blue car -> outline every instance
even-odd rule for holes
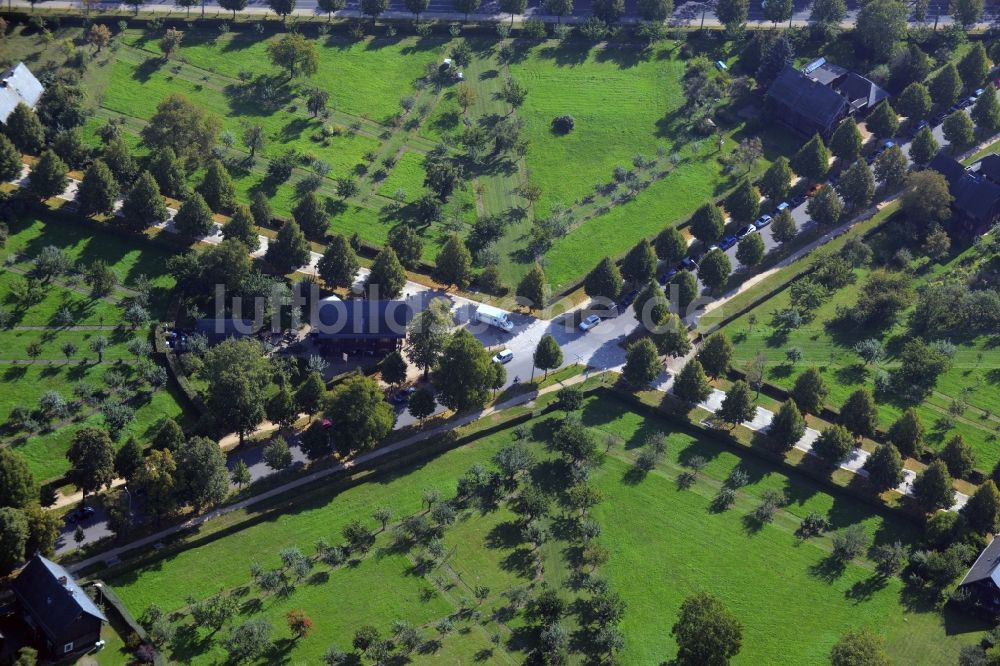
[[[660,285],[663,286],[667,284],[671,279],[675,275],[680,271],[675,267],[671,267],[673,268],[668,269],[664,274],[660,276],[659,281]]]
[[[686,257],[680,261],[680,268],[684,270],[692,271],[697,269],[697,264],[695,260],[690,257]]]
[[[737,238],[732,235],[727,235],[722,238],[719,243],[719,247],[723,250],[727,250],[733,247],[737,242]]]

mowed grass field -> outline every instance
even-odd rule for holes
[[[868,268],[855,269],[857,281],[837,291],[815,311],[811,320],[794,329],[786,331],[772,324],[773,314],[790,307],[790,293],[787,289],[726,325],[722,330],[735,345],[734,367],[741,368],[759,353],[768,358],[767,381],[789,390],[800,373],[811,367],[818,368],[829,390],[826,404],[838,410],[851,393],[863,386],[874,392],[875,375],[880,369],[890,371],[898,364],[895,355],[910,336],[905,312],[895,325],[884,330],[873,330],[837,321],[837,309],[852,308],[857,300],[857,292],[868,274]],[[927,431],[925,438],[930,449],[940,449],[954,434],[960,434],[976,451],[976,468],[988,473],[1000,459],[1000,447],[997,443],[1000,421],[995,415],[1000,412],[1000,355],[994,334],[971,339],[953,339],[956,349],[951,369],[940,376],[934,389],[916,408]],[[971,248],[941,264],[931,265],[914,277],[914,288],[957,274],[961,267],[975,258],[977,249]],[[867,366],[853,350],[855,343],[868,338],[878,338],[885,346],[888,355],[880,363]],[[887,430],[909,405],[876,396],[879,409],[879,426]],[[786,359],[785,350],[793,347],[802,350],[802,360],[793,364]],[[964,395],[966,404],[959,415],[951,413],[952,402]],[[935,428],[935,423],[950,420],[951,428]]]
[[[336,202],[335,179],[356,173],[363,183],[360,194],[330,208],[330,231],[359,235],[364,241],[380,247],[400,218],[393,213],[393,194],[403,188],[407,204],[424,195],[423,155],[441,141],[460,154],[463,124],[453,82],[423,85],[426,68],[448,56],[463,38],[402,36],[353,39],[343,35],[319,35],[311,25],[302,31],[318,46],[319,72],[291,80],[293,95],[276,94],[272,107],[242,100],[232,92],[259,74],[285,79],[267,56],[267,47],[281,35],[187,29],[183,44],[170,60],[164,60],[158,46],[159,32],[129,29],[91,62],[83,79],[94,113],[85,127],[85,136],[97,146],[95,130],[109,118],[125,118],[129,143],[145,154],[135,136],[167,94],[179,92],[220,118],[223,128],[237,140],[226,152],[241,200],[264,190],[277,214],[288,218],[297,200],[295,183],[310,172],[309,159],[321,160],[332,167],[318,193]],[[593,193],[596,184],[611,182],[614,166],[631,167],[636,154],[658,162],[641,177],[650,184],[630,201],[576,214],[570,233],[558,239],[543,260],[554,292],[578,282],[604,255],[620,256],[638,241],[686,218],[703,202],[720,196],[735,182],[719,160],[744,137],[742,124],[724,128],[721,150],[715,136],[695,137],[688,134],[682,84],[687,62],[679,44],[670,40],[649,49],[634,44],[596,48],[580,43],[511,41],[515,57],[507,66],[497,62],[498,39],[470,35],[473,56],[464,83],[478,93],[466,120],[500,119],[512,112],[497,96],[507,75],[515,77],[528,91],[524,105],[512,113],[522,119],[530,147],[524,157],[469,172],[470,179],[445,209],[442,221],[420,230],[425,239],[423,258],[433,262],[453,218],[465,223],[452,228],[464,230],[479,217],[522,210],[497,243],[502,279],[513,287],[534,261],[524,251],[534,219],[546,217],[556,204],[572,207]],[[303,158],[290,182],[274,186],[264,183],[267,161],[293,148]],[[44,59],[47,43],[35,34],[15,30],[9,37],[12,58]],[[246,153],[239,140],[247,123],[263,126],[268,142],[253,166],[237,164]],[[777,154],[790,154],[798,143],[783,133],[764,133],[764,157],[755,168],[762,171]],[[330,93],[330,118],[315,118],[306,111],[303,94],[314,87]],[[515,192],[528,180],[541,188],[541,199],[531,208]],[[577,128],[565,136],[551,131],[554,116],[573,114]],[[724,43],[694,41],[693,50],[723,59]],[[380,183],[370,180],[372,172],[393,155],[402,155]],[[416,101],[406,121],[419,117],[415,125],[397,121],[403,97]],[[80,39],[78,29],[56,29],[56,38]]]
[[[867,626],[886,637],[889,650],[904,663],[953,663],[961,644],[979,639],[981,627],[962,618],[908,610],[899,579],[880,580],[867,560],[852,561],[839,573],[829,566],[829,536],[800,541],[793,534],[802,518],[812,511],[824,513],[836,530],[859,522],[875,543],[898,540],[912,544],[918,528],[894,516],[877,514],[860,501],[824,493],[804,479],[790,477],[754,459],[744,458],[718,443],[673,430],[668,422],[637,415],[613,398],[589,398],[582,412],[583,421],[600,435],[617,437],[607,460],[592,476],[604,499],[591,513],[599,520],[611,557],[600,571],[628,604],[622,628],[627,640],[621,663],[648,664],[671,660],[677,649],[668,633],[683,597],[702,590],[720,597],[744,624],[744,647],[734,664],[823,664],[835,639],[850,629]],[[421,490],[435,487],[446,497],[453,495],[457,478],[474,463],[489,465],[490,456],[514,438],[505,430],[408,468],[377,475],[351,488],[334,486],[307,494],[278,514],[257,515],[245,529],[227,528],[223,535],[106,579],[137,616],[152,603],[169,612],[184,607],[187,595],[201,598],[248,584],[251,562],[274,568],[280,549],[295,545],[312,554],[316,538],[338,543],[340,528],[356,518],[375,529],[371,514],[377,507],[391,506],[397,519],[421,511]],[[421,624],[455,611],[455,601],[480,583],[491,588],[487,609],[507,586],[526,583],[512,566],[512,553],[495,534],[511,518],[502,510],[493,513],[463,512],[458,523],[446,532],[450,568],[458,583],[451,594],[419,594],[436,582],[414,576],[399,555],[379,554],[379,547],[355,567],[339,568],[301,585],[285,599],[265,599],[260,613],[274,625],[274,637],[281,642],[281,659],[310,664],[331,644],[346,649],[355,628],[369,623],[386,632],[395,618]],[[655,431],[667,432],[667,454],[656,470],[638,482],[629,474],[638,446]],[[482,627],[472,625],[467,635],[446,638],[438,653],[417,657],[418,663],[465,663],[470,645],[480,645]],[[765,488],[785,491],[790,501],[772,523],[755,529],[744,518]],[[172,658],[201,664],[221,660],[225,653],[200,630],[179,643]],[[733,509],[717,514],[708,507],[721,482],[739,464],[751,477]],[[283,622],[284,611],[301,607],[317,622],[314,634],[292,643]],[[557,586],[567,575],[558,540],[545,545],[545,581]],[[529,422],[533,449],[540,460],[546,456],[542,442],[563,417],[559,412]],[[675,481],[683,462],[696,454],[710,461],[691,490],[679,490]],[[512,653],[521,647],[506,639],[501,648]],[[500,651],[489,661],[505,664]]]
[[[134,240],[89,226],[79,226],[57,219],[23,218],[9,222],[10,237],[0,252],[0,260],[11,266],[0,274],[0,306],[12,313],[11,327],[0,330],[0,424],[6,423],[15,407],[37,408],[40,399],[47,391],[56,391],[67,401],[74,400],[74,386],[83,383],[103,389],[105,374],[112,369],[133,378],[135,357],[126,349],[129,341],[149,335],[146,327],[134,331],[123,325],[118,300],[133,293],[129,288],[144,278],[150,283],[150,315],[155,321],[164,318],[174,281],[165,269],[170,253],[138,239]],[[106,299],[93,299],[82,279],[62,276],[44,287],[44,299],[25,308],[11,298],[11,285],[24,278],[12,270],[29,271],[31,259],[48,246],[60,247],[80,267],[102,259],[116,274],[122,286]],[[56,420],[43,431],[30,435],[5,433],[0,440],[25,457],[38,481],[55,479],[69,468],[65,456],[74,432],[85,425],[101,425],[103,420],[95,406],[84,405],[67,421]],[[135,418],[125,429],[119,441],[124,442],[130,435],[147,442],[155,425],[164,417],[186,417],[181,395],[172,380],[163,388],[137,400]],[[101,363],[89,345],[96,336],[106,337],[109,343]],[[65,307],[73,316],[72,328],[58,325],[54,317]],[[39,344],[38,363],[30,364],[29,346]],[[68,358],[62,349],[67,342],[77,348]]]

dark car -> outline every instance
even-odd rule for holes
[[[415,393],[417,389],[413,387],[408,387],[399,391],[392,396],[392,401],[397,404],[403,404],[408,402],[413,393]]]
[[[621,298],[618,305],[620,310],[624,310],[630,306],[634,301],[638,295],[638,290],[633,290]]]
[[[736,236],[741,240],[744,238],[757,231],[757,228],[752,224],[748,224],[737,231]]]
[[[691,271],[696,270],[698,265],[696,261],[690,257],[686,257],[682,259],[678,267],[679,269]]]
[[[739,241],[736,237],[732,235],[725,235],[719,242],[719,247],[723,250],[727,250],[733,247]]]
[[[806,198],[805,196],[800,194],[792,198],[790,202],[793,208],[797,207],[801,205],[805,202]]]
[[[931,126],[936,126],[941,124],[947,115],[946,113],[939,113],[932,118],[930,122]]]
[[[68,514],[66,518],[68,523],[76,523],[81,522],[93,516],[96,512],[92,506],[83,506]]]
[[[916,134],[920,132],[923,128],[929,125],[928,121],[922,120],[913,127],[910,133],[911,138],[916,136]]]
[[[671,267],[664,273],[660,276],[659,281],[660,285],[665,285],[680,271],[675,267]]]

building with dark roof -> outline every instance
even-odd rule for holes
[[[328,352],[390,352],[400,348],[405,337],[407,327],[413,316],[413,309],[406,300],[379,300],[357,299],[344,301],[334,296],[320,300],[312,314],[310,335]]]
[[[965,590],[970,596],[970,601],[973,606],[995,615],[1000,614],[1000,539],[994,538],[979,556],[965,576],[959,584],[959,589]]]
[[[102,625],[108,620],[104,614],[76,582],[70,573],[56,563],[36,554],[19,572],[11,587],[17,601],[21,616],[39,641],[43,641],[50,654],[56,658],[90,649],[99,641]]]
[[[963,231],[974,234],[984,233],[1000,219],[1000,183],[990,178],[995,161],[985,159],[967,169],[957,160],[941,151],[929,162],[928,167],[942,174],[948,182],[950,191],[953,198],[952,207],[956,215],[955,224],[960,226]],[[982,170],[983,161],[987,163],[987,171]]]
[[[206,337],[210,345],[214,345],[228,339],[237,339],[254,335],[260,329],[260,325],[251,320],[227,319],[196,319],[195,332]]]
[[[869,79],[827,62],[821,58],[799,71],[789,65],[785,67],[768,89],[767,98],[775,118],[798,133],[809,137],[817,133],[825,138],[829,137],[840,122],[849,115],[863,115],[884,99],[888,98],[889,94]]]

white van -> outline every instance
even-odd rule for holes
[[[508,312],[501,309],[486,305],[480,305],[474,313],[473,320],[493,326],[509,333],[514,327],[514,323],[510,320]]]

